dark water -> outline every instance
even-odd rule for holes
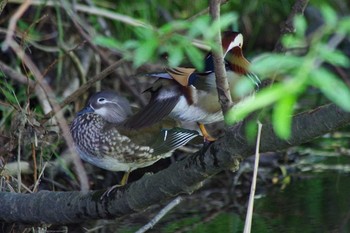
[[[306,156],[297,164],[293,164],[293,172],[288,174],[290,181],[285,185],[271,185],[267,187],[257,187],[257,190],[262,189],[260,197],[255,199],[252,229],[252,233],[318,233],[326,232],[335,233],[346,233],[350,231],[350,156]],[[205,233],[227,232],[238,233],[243,232],[246,206],[240,209],[244,211],[238,211],[232,200],[224,200],[232,196],[237,196],[237,190],[232,194],[222,194],[227,186],[214,192],[212,186],[200,190],[189,196],[184,197],[184,201],[169,213],[148,232],[172,232],[180,233],[184,232]],[[149,221],[156,211],[140,221],[125,225],[120,232],[134,232]]]
[[[305,162],[299,165],[300,172],[292,175],[292,181],[282,189],[281,187],[269,189],[262,197],[255,200],[254,212],[252,228],[252,233],[309,233],[330,232],[335,233],[339,232],[344,233],[350,232],[350,174],[348,167],[350,161],[350,157],[330,157],[310,156],[306,158],[314,163]],[[179,232],[201,232],[205,233],[218,232],[243,232],[244,220],[244,215],[239,215],[233,210],[220,213],[210,221],[204,223],[198,224],[194,228],[180,230]],[[166,232],[175,232],[165,227],[162,229]]]
[[[311,174],[308,178],[296,181],[290,184],[282,192],[269,193],[263,198],[256,201],[254,221],[253,228],[253,232],[306,232],[350,232],[350,226],[349,222],[350,216],[350,178],[349,174],[332,172],[329,171],[318,174]]]

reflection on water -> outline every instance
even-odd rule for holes
[[[288,181],[283,184],[273,185],[271,173],[275,174],[276,166],[270,166],[270,171],[264,170],[263,166],[259,168],[260,180],[257,189],[259,196],[255,201],[252,230],[253,233],[320,233],[325,232],[338,233],[345,233],[350,232],[350,169],[348,169],[350,162],[350,156],[313,156],[307,155],[287,165],[283,168],[276,169],[287,171]],[[243,233],[246,198],[249,192],[250,172],[243,172],[240,176],[238,184],[234,190],[232,186],[232,174],[222,174],[211,179],[199,190],[188,196],[184,196],[184,201],[170,212],[148,232],[162,232],[181,233],[185,232],[202,233],[230,232],[235,233]],[[127,223],[119,220],[118,224],[124,226],[117,232],[134,232],[148,222],[160,209],[165,203],[148,213],[144,212],[137,217],[127,218]]]
[[[350,232],[350,226],[349,222],[350,214],[350,178],[349,174],[330,172],[325,172],[318,174],[313,173],[310,177],[296,181],[287,186],[283,191],[279,192],[269,193],[263,198],[257,200],[254,213],[255,213],[254,219],[253,232],[333,232]]]
[[[311,164],[306,161],[299,161],[297,172],[291,175],[293,180],[282,189],[278,186],[271,188],[262,188],[265,192],[262,197],[255,200],[254,212],[252,229],[252,233],[293,233],[297,232],[308,233],[330,232],[335,233],[342,232],[346,233],[350,231],[350,174],[347,169],[342,169],[342,167],[347,167],[350,162],[349,157],[324,157],[316,156],[314,157],[309,155],[304,158],[313,161]],[[194,219],[191,227],[179,227],[179,225],[171,230],[168,227],[162,228],[162,232],[199,232],[203,233],[220,232],[243,232],[244,218],[244,213],[239,214],[231,208],[226,211],[220,212],[208,222],[205,217]]]

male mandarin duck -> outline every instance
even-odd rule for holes
[[[85,108],[79,112],[72,122],[70,130],[78,153],[83,160],[101,168],[112,171],[124,171],[126,172],[121,182],[122,185],[126,184],[129,173],[135,169],[148,166],[163,158],[171,156],[174,150],[184,145],[191,140],[199,135],[197,131],[178,128],[163,129],[163,123],[160,122],[149,127],[137,130],[131,130],[122,125],[132,114],[129,102],[124,98],[116,93],[111,91],[103,91],[93,95],[89,100]]]
[[[148,104],[125,123],[128,127],[135,128],[141,128],[155,123],[167,116],[182,122],[198,122],[203,135],[209,141],[215,140],[206,131],[204,125],[224,120],[218,99],[212,54],[209,52],[205,59],[205,68],[204,72],[198,72],[193,68],[186,68],[180,67],[166,70],[166,73],[152,74],[152,76],[159,78],[152,87],[146,90],[152,94]],[[222,38],[222,43],[226,70],[231,92],[232,98],[235,103],[239,102],[241,98],[234,94],[234,87],[242,77],[248,77],[254,86],[258,87],[261,82],[258,77],[249,71],[250,64],[244,56],[242,51],[243,41],[243,37],[241,33],[235,32],[224,32]]]

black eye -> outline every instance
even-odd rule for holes
[[[103,98],[98,98],[97,102],[98,101],[100,103],[106,102],[104,101],[107,99]]]
[[[241,44],[241,43],[239,43],[239,47],[243,46]]]

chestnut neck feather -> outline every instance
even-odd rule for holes
[[[230,68],[235,72],[239,74],[245,75],[246,74],[249,72],[249,68],[250,64],[248,60],[246,60],[242,52],[242,49],[238,47],[234,47],[226,56],[226,59],[229,64]]]

